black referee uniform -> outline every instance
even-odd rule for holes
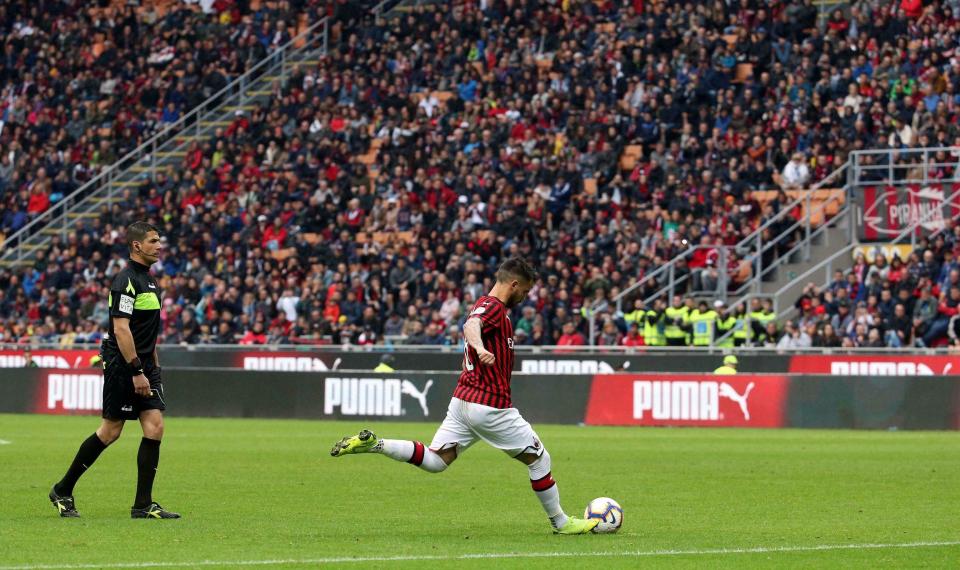
[[[153,500],[152,490],[159,463],[161,442],[164,430],[163,413],[165,406],[161,374],[156,357],[156,345],[161,328],[160,316],[162,293],[159,283],[149,272],[149,265],[159,261],[163,246],[158,230],[149,223],[140,221],[128,226],[126,238],[131,253],[127,266],[116,275],[111,283],[108,299],[110,319],[108,332],[101,345],[101,357],[104,375],[101,424],[97,431],[83,441],[66,473],[50,490],[49,499],[62,518],[80,517],[73,495],[74,487],[80,478],[94,463],[104,450],[120,437],[127,420],[139,420],[144,433],[137,454],[137,489],[130,517],[136,519],[180,519],[179,514],[166,510]]]
[[[161,325],[160,313],[162,296],[162,290],[145,265],[129,260],[128,266],[119,273],[112,282],[108,299],[110,316],[109,334],[104,338],[101,347],[104,370],[103,403],[103,418],[118,420],[130,420],[139,418],[140,412],[152,409],[165,410],[160,367],[156,363],[153,356]],[[150,384],[150,397],[143,397],[136,394],[131,379],[131,371],[118,346],[115,336],[113,317],[127,318],[138,357],[141,361],[144,373]]]

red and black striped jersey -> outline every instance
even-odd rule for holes
[[[513,327],[504,304],[494,296],[483,296],[475,304],[467,318],[479,318],[482,324],[481,335],[484,347],[494,355],[496,361],[490,366],[481,364],[477,352],[465,343],[463,369],[453,396],[462,400],[496,408],[512,408],[510,385],[514,361]]]

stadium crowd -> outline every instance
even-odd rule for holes
[[[732,3],[484,1],[456,0],[441,10],[419,5],[388,21],[365,16],[331,43],[331,53],[314,66],[293,69],[268,100],[237,112],[231,124],[188,150],[181,168],[157,173],[64,241],[56,237],[31,268],[0,272],[0,315],[8,341],[74,335],[77,340],[95,339],[106,318],[105,286],[126,255],[121,227],[139,218],[154,221],[168,242],[159,270],[165,291],[164,342],[206,343],[331,342],[375,343],[391,337],[418,344],[456,344],[465,310],[490,287],[492,268],[508,255],[527,255],[541,270],[541,280],[516,318],[518,344],[584,344],[588,327],[584,306],[612,297],[693,244],[704,246],[686,261],[691,278],[678,294],[709,293],[721,271],[735,284],[749,277],[755,252],[741,249],[720,268],[710,246],[733,246],[790,203],[785,190],[804,188],[828,175],[855,148],[949,145],[959,139],[960,53],[952,54],[960,26],[951,6],[855,2],[820,26],[812,0]],[[270,45],[226,13],[191,12],[164,34],[141,33],[130,47],[111,47],[122,71],[163,79],[155,101],[132,98],[136,121],[161,117],[177,89],[194,95],[214,70],[226,80]],[[17,126],[4,129],[0,167],[5,203],[28,204],[48,179],[73,175],[45,166],[58,140],[71,150],[68,130]],[[202,41],[178,58],[193,88],[167,69],[120,57],[189,30],[247,38],[252,51],[222,50],[201,59]],[[598,315],[603,344],[638,342],[646,323],[634,313]],[[13,57],[8,93],[29,92],[33,79]],[[7,156],[22,160],[10,128],[33,142],[27,168],[13,168]],[[783,337],[775,322],[749,333],[751,340]],[[684,342],[696,344],[698,325],[681,320]],[[119,156],[119,142],[97,138],[85,141]],[[106,76],[99,77],[90,104],[98,109]],[[93,77],[79,64],[62,72],[64,77]],[[780,194],[761,204],[753,193],[772,189]],[[793,220],[789,217],[766,231],[777,237]],[[90,32],[91,23],[81,18],[66,27]],[[262,30],[286,16],[264,16]],[[8,205],[2,227],[19,214]],[[713,306],[687,308],[702,317]],[[735,310],[768,314],[760,306]],[[672,307],[658,300],[664,318]]]
[[[202,3],[208,14],[195,2],[87,2],[79,0],[56,0],[45,2],[5,2],[0,7],[3,44],[0,60],[0,147],[0,202],[3,208],[0,230],[5,234],[15,232],[154,135],[227,86],[229,82],[287,42],[299,21],[312,21],[326,13],[317,2],[291,1],[263,3],[254,11],[247,1],[222,0]]]
[[[787,323],[787,333],[780,347],[791,348],[798,346],[847,347],[927,347],[945,345],[960,348],[960,225],[954,222],[952,233],[938,234],[932,241],[924,237],[915,250],[901,256],[895,249],[890,260],[878,250],[869,261],[863,253],[857,255],[853,268],[848,271],[836,271],[833,280],[824,288],[809,283],[796,306],[799,317]]]

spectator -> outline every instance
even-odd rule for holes
[[[792,158],[783,169],[781,177],[782,181],[782,185],[784,189],[800,189],[805,188],[810,179],[810,174],[809,169],[804,159],[803,153],[798,152],[793,154]]]
[[[581,333],[575,329],[573,322],[568,322],[563,325],[562,333],[555,344],[561,346],[582,346],[586,344],[586,341]]]
[[[262,322],[257,322],[253,324],[252,328],[248,329],[238,343],[242,345],[266,344],[267,340],[267,335],[265,334],[264,327]]]
[[[442,9],[417,5],[404,18],[348,23],[370,3],[333,3],[334,17],[343,21],[327,58],[295,68],[272,88],[274,94],[186,152],[183,167],[141,178],[95,219],[81,221],[73,241],[88,236],[89,265],[65,283],[45,266],[63,267],[82,246],[58,238],[36,256],[42,270],[27,284],[27,272],[0,270],[9,303],[3,321],[39,323],[62,285],[71,296],[89,287],[76,321],[102,315],[102,286],[123,258],[122,227],[136,217],[158,222],[170,243],[160,267],[172,299],[171,337],[204,342],[248,330],[260,315],[269,338],[364,341],[380,334],[364,318],[385,321],[393,311],[406,317],[405,332],[421,335],[444,306],[436,328],[443,334],[457,298],[461,316],[487,288],[491,269],[508,255],[528,255],[541,270],[530,342],[549,345],[588,303],[610,298],[707,235],[710,245],[731,245],[790,204],[786,195],[761,204],[754,191],[771,189],[775,172],[786,187],[794,153],[802,153],[796,180],[805,189],[845,162],[849,151],[882,144],[950,144],[959,110],[949,101],[957,71],[935,47],[957,43],[946,7],[935,6],[916,18],[858,1],[845,32],[842,13],[820,29],[812,3],[768,6],[766,26],[742,16],[739,3],[719,4],[706,15],[669,2],[641,13],[615,3],[599,12],[593,3],[516,3],[509,16],[501,3],[456,0]],[[56,52],[29,69],[20,58],[0,70],[13,96],[4,98],[0,161],[4,230],[23,227],[37,180],[52,203],[156,131],[170,103],[181,116],[288,38],[285,23],[299,20],[295,7],[316,16],[313,3],[265,3],[256,14],[224,8],[222,24],[206,26],[209,17],[185,7],[152,22],[131,6],[102,21],[107,39],[99,59],[84,55],[90,23],[78,23],[76,55],[57,72],[74,76],[61,84],[50,67],[66,55],[38,9],[34,37],[10,39],[15,50],[48,45]],[[885,279],[893,293],[918,270],[938,285],[944,253],[940,249],[916,262],[852,274],[829,302],[810,299],[810,319],[819,322],[837,317],[839,303],[881,298]],[[793,242],[783,222],[763,237],[779,244],[766,253],[764,266]],[[472,55],[462,42],[473,29],[498,39]],[[31,140],[64,140],[63,159],[50,159]],[[61,109],[48,101],[47,90],[60,99],[75,79],[79,95]],[[286,288],[299,300],[295,320],[277,305]],[[715,263],[697,287],[711,290],[727,268]],[[752,63],[753,74],[731,82],[738,62]],[[614,23],[614,35],[594,31],[601,20]],[[730,46],[714,48],[728,30],[738,38]],[[197,313],[203,322],[179,320],[184,311]],[[674,271],[683,280],[691,271],[680,261]]]
[[[783,335],[777,343],[776,348],[782,351],[790,351],[800,349],[812,347],[812,341],[807,331],[800,328],[797,324],[792,321],[788,321],[785,326],[785,330]]]

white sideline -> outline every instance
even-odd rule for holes
[[[883,549],[960,546],[960,541],[940,541],[933,542],[846,544],[826,545],[738,548],[721,549],[600,552],[551,552],[529,553],[483,553],[456,555],[412,555],[369,557],[335,557],[304,559],[242,560],[223,561],[209,560],[186,562],[148,562],[80,564],[52,564],[0,566],[0,570],[72,570],[102,568],[169,568],[206,566],[213,567],[264,566],[301,564],[308,565],[377,562],[428,561],[445,561],[483,559],[512,559],[586,557],[634,557],[689,556],[768,553],[784,553],[839,550]]]
[[[3,439],[0,439],[0,445],[8,445],[12,443],[11,441]]]

